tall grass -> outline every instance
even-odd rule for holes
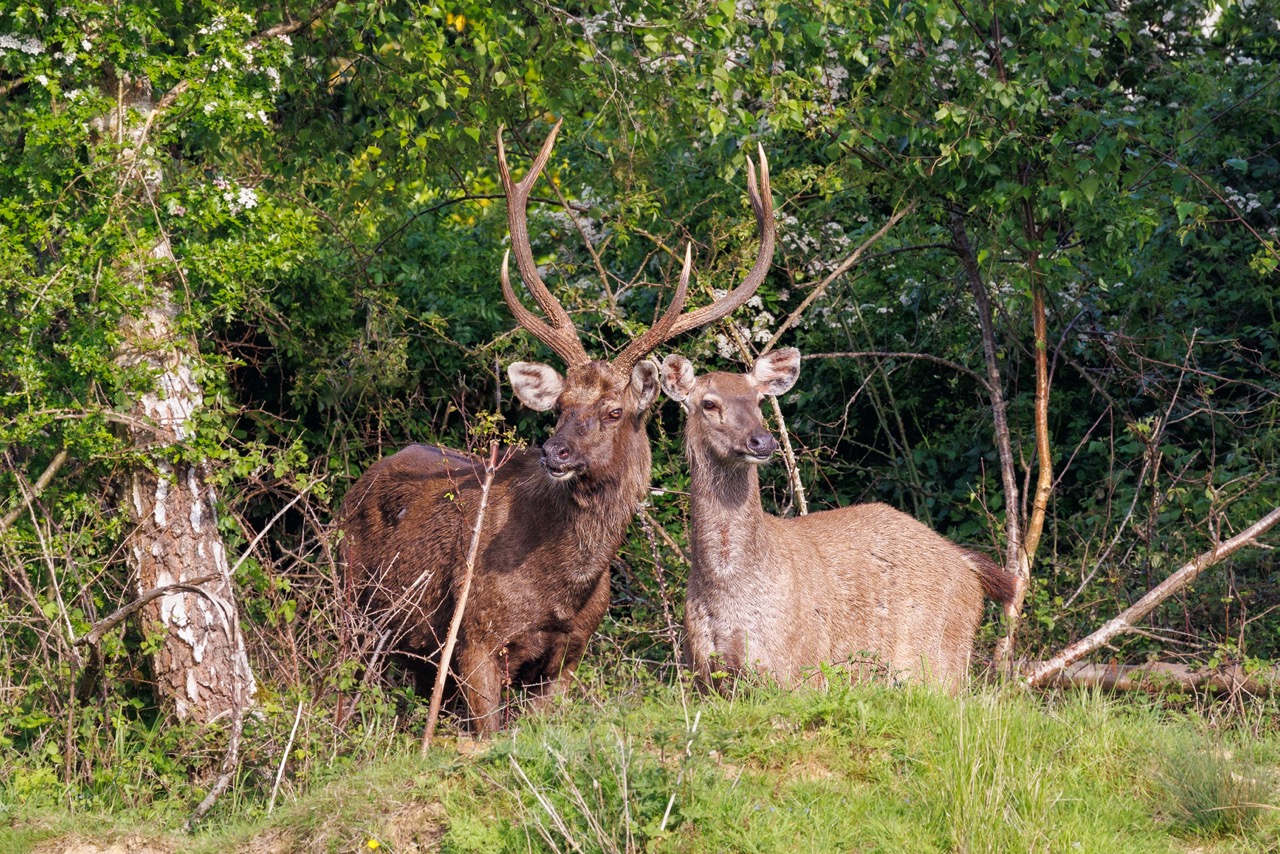
[[[1275,786],[1269,786],[1264,771],[1236,760],[1231,751],[1206,739],[1186,737],[1172,741],[1159,759],[1155,776],[1154,806],[1158,813],[1167,817],[1176,831],[1199,837],[1217,837],[1246,835],[1260,826],[1265,810],[1274,807],[1266,802]]]
[[[693,696],[677,682],[627,686],[610,694],[606,683],[581,686],[585,693],[544,714],[519,718],[511,731],[485,743],[445,736],[424,760],[417,757],[414,734],[371,728],[358,760],[310,765],[310,776],[282,785],[273,816],[264,809],[272,781],[245,781],[239,800],[226,799],[194,838],[160,835],[172,851],[444,851],[719,852],[724,851],[1049,852],[1187,851],[1187,834],[1211,851],[1256,851],[1280,846],[1274,786],[1280,762],[1280,733],[1225,731],[1209,750],[1203,720],[1138,700],[1087,692],[1045,696],[1005,695],[979,688],[955,698],[924,689],[834,682],[826,690],[790,692],[766,686],[724,697]],[[53,835],[73,826],[136,827],[138,812],[115,803],[110,811],[38,817]],[[35,818],[16,810],[0,833],[0,851],[28,850]],[[175,827],[181,811],[151,806],[149,815]],[[292,723],[295,709],[283,710],[276,730]],[[264,767],[277,768],[279,755],[264,757]],[[0,781],[0,799],[12,792]]]

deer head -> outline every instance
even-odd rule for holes
[[[669,355],[661,365],[661,382],[664,392],[687,410],[686,430],[687,444],[691,451],[709,454],[722,465],[749,465],[767,462],[779,445],[765,425],[760,405],[765,395],[780,395],[791,389],[797,380],[800,364],[800,352],[794,348],[784,348],[761,357],[747,374],[715,372],[697,376],[689,360],[678,354]]]
[[[687,246],[682,271],[671,302],[658,321],[610,361],[590,359],[568,314],[540,279],[527,228],[527,204],[532,188],[550,156],[561,122],[556,123],[522,182],[513,182],[505,155],[502,127],[497,136],[499,171],[508,201],[508,219],[512,248],[503,258],[501,281],[504,297],[517,323],[553,350],[568,366],[564,376],[549,365],[517,361],[507,369],[514,391],[524,404],[538,411],[557,409],[558,419],[554,435],[543,445],[542,461],[548,476],[557,481],[602,479],[624,459],[637,437],[643,438],[645,417],[659,387],[658,368],[643,357],[674,336],[727,316],[751,297],[769,270],[774,247],[775,231],[767,161],[761,148],[759,184],[753,163],[748,158],[748,192],[757,221],[760,245],[754,266],[741,284],[724,297],[702,308],[682,313],[691,272],[691,248]],[[509,257],[513,251],[523,284],[545,315],[545,320],[520,303],[509,281]]]

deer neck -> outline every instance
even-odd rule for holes
[[[765,514],[762,508],[757,467],[753,465],[727,465],[690,444],[687,448],[691,479],[691,545],[694,571],[717,577],[749,575],[767,562],[768,548],[764,534]]]
[[[607,568],[609,560],[620,546],[627,527],[645,496],[651,476],[651,453],[647,435],[642,420],[638,428],[630,433],[625,441],[621,459],[610,469],[577,479],[564,486],[541,480],[545,490],[537,499],[555,507],[569,519],[573,532],[572,542],[577,543],[582,572],[591,574]]]

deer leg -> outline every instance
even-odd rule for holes
[[[529,688],[530,707],[534,710],[540,711],[565,694],[578,664],[585,650],[585,639],[579,640],[570,636],[562,636],[552,645],[547,654],[544,678]]]
[[[470,715],[473,729],[478,735],[487,736],[497,731],[501,723],[500,709],[503,680],[503,676],[497,655],[488,651],[483,644],[468,644],[460,651],[459,664],[461,675],[459,681],[465,702]]]
[[[537,710],[545,708],[551,701],[564,695],[585,652],[586,645],[608,609],[609,599],[609,576],[606,572],[601,575],[587,600],[573,621],[568,631],[558,635],[550,645],[544,666],[545,678],[535,686],[531,686],[529,693],[532,707]]]

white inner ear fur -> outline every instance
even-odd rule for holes
[[[508,375],[513,389],[518,397],[526,406],[538,411],[545,411],[553,408],[564,388],[564,380],[556,370],[544,364],[538,363],[516,362],[508,366]]]
[[[639,362],[633,367],[631,378],[631,386],[635,391],[639,400],[638,409],[641,413],[650,406],[655,398],[659,387],[659,369],[657,365],[647,359]]]
[[[671,399],[682,403],[686,402],[691,391],[696,377],[693,366],[689,360],[678,354],[671,354],[663,361],[661,371],[661,382],[663,390]]]
[[[780,395],[791,389],[797,380],[800,367],[800,351],[795,348],[783,348],[761,357],[747,376],[751,382],[761,393],[775,396]]]

